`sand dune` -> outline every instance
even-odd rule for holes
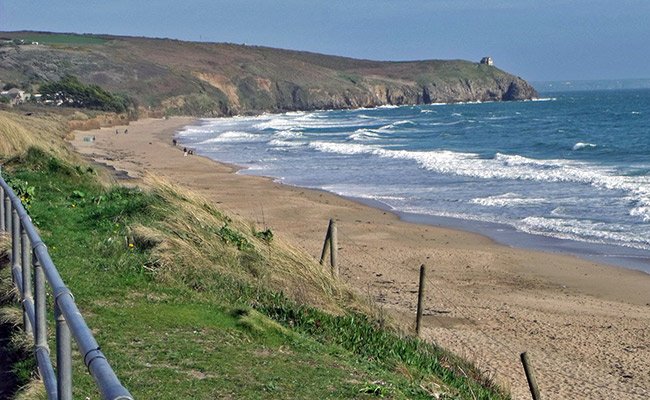
[[[272,229],[277,234],[318,258],[329,218],[335,218],[339,229],[341,276],[361,293],[368,296],[405,325],[413,325],[419,265],[426,264],[428,273],[423,336],[475,361],[480,367],[489,372],[518,399],[530,399],[519,357],[520,352],[527,351],[531,357],[544,399],[650,399],[650,274],[602,265],[568,256],[508,248],[476,234],[400,221],[396,216],[328,193],[286,186],[264,178],[234,174],[236,168],[197,156],[184,156],[182,149],[172,146],[171,137],[177,129],[192,122],[189,118],[140,120],[125,127],[105,128],[88,132],[77,132],[73,144],[80,153],[128,174],[130,183],[136,183],[145,171],[162,176],[202,194],[224,209]],[[83,136],[95,136],[95,142],[84,141]]]

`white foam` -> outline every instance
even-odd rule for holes
[[[296,141],[290,141],[278,139],[274,139],[270,141],[269,140],[268,145],[275,147],[285,147],[283,148],[292,147],[300,147],[305,145],[305,143],[304,142]]]
[[[587,148],[594,148],[598,146],[596,144],[580,142],[578,142],[573,146],[572,150],[575,151]]]
[[[309,143],[309,147],[319,151],[347,155],[351,155],[368,153],[372,153],[376,150],[380,150],[379,148],[371,147],[367,145],[350,143],[344,143],[324,142],[317,141]]]
[[[311,142],[310,146],[316,150],[349,155],[362,154],[370,154],[382,157],[415,161],[424,169],[439,173],[485,179],[497,179],[520,180],[543,182],[565,182],[589,185],[602,190],[620,190],[629,194],[633,200],[637,201],[639,206],[650,206],[650,182],[644,177],[630,177],[617,175],[616,171],[605,167],[599,167],[591,164],[568,160],[545,160],[533,159],[517,155],[509,155],[498,153],[491,159],[481,158],[478,154],[456,152],[441,150],[422,152],[402,150],[387,150],[375,145],[352,143]]]
[[[629,214],[630,216],[639,217],[644,221],[642,222],[650,222],[650,206],[638,206],[640,207],[635,207],[630,210]]]
[[[353,133],[348,136],[349,141],[350,140],[360,141],[373,140],[379,138],[380,136],[379,134],[370,129],[363,128],[357,130]]]
[[[280,131],[294,129],[299,127],[300,123],[294,119],[288,119],[284,117],[278,117],[266,120],[253,125],[252,127],[257,130],[267,130],[271,129]]]
[[[550,218],[534,216],[525,218],[516,225],[516,228],[526,233],[546,235],[562,239],[577,240],[603,244],[614,242],[621,245],[633,248],[644,249],[650,249],[650,241],[633,234],[626,233],[627,231],[624,226],[615,224],[609,224],[602,222],[587,220],[555,218]]]
[[[546,203],[548,199],[540,198],[529,198],[513,193],[506,193],[504,194],[482,198],[477,198],[470,200],[470,203],[476,204],[488,207],[505,207],[514,206],[537,205]]]
[[[196,143],[196,145],[204,145],[216,143],[225,143],[250,142],[259,141],[262,139],[260,135],[252,134],[247,132],[239,131],[227,131],[220,134],[216,137],[207,139],[203,141]]]
[[[412,121],[408,120],[400,120],[402,121],[397,121],[383,126],[377,129],[377,131],[382,132],[390,131],[395,129],[396,128],[402,128],[405,126],[413,126],[416,124]]]
[[[289,129],[291,130],[285,130],[279,131],[274,133],[274,137],[283,138],[294,138],[301,137],[303,136],[303,132],[299,130],[295,130]]]

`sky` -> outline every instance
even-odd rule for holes
[[[477,61],[484,56],[492,56],[497,67],[532,81],[650,78],[650,0],[299,0],[182,0],[0,0],[0,31],[29,30],[157,37],[196,41],[242,43],[377,60],[462,59]]]

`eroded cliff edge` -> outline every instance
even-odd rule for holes
[[[127,94],[136,100],[141,112],[214,116],[303,110],[354,108],[387,105],[421,104],[478,101],[503,101],[532,99],[538,96],[534,88],[522,79],[489,65],[459,60],[433,60],[406,62],[382,62],[244,45],[186,42],[174,40],[107,36],[93,36],[93,40],[69,41],[69,34],[65,43],[56,43],[57,34],[39,34],[42,42],[33,45],[28,38],[34,32],[4,32],[4,36],[27,39],[24,45],[0,46],[0,81],[16,82],[25,87],[49,80],[56,80],[66,74],[73,74],[86,83],[97,84],[110,90]],[[83,39],[87,35],[72,35]]]

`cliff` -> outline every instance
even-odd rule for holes
[[[23,87],[37,86],[40,82],[58,79],[66,74],[76,75],[83,82],[97,84],[111,91],[128,94],[137,101],[141,111],[214,116],[300,110],[331,109],[446,102],[523,100],[538,97],[535,89],[525,81],[492,66],[460,60],[444,61],[382,62],[244,45],[187,42],[163,39],[24,32],[4,32],[3,36],[24,40],[26,44],[0,46],[0,81],[16,83]]]

